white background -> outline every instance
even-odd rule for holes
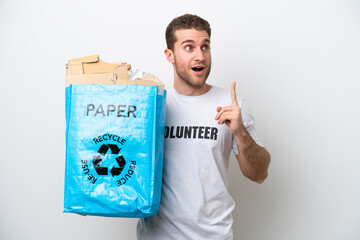
[[[310,0],[194,1],[84,1],[39,1],[0,1],[0,105],[1,122],[0,127],[1,164],[0,169],[0,239],[135,239],[136,219],[88,217],[62,213],[65,154],[65,100],[64,88],[65,64],[68,59],[97,54],[107,62],[126,61],[136,68],[155,74],[167,85],[173,84],[172,66],[165,60],[163,52],[165,48],[164,32],[168,23],[175,17],[188,12],[200,15],[210,22],[213,30],[212,41],[213,68],[209,79],[210,83],[230,90],[231,82],[237,80],[237,94],[245,98],[256,120],[257,133],[273,157],[267,181],[261,185],[253,183],[242,176],[233,156],[230,167],[230,190],[237,204],[234,214],[234,239],[261,240],[356,240],[360,239],[360,110],[360,2],[356,0]]]

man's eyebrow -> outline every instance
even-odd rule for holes
[[[181,42],[181,45],[187,43],[193,43],[196,41],[189,39],[187,40],[183,40],[185,41]]]
[[[194,43],[195,41],[191,39],[187,39],[189,40],[183,40],[185,41],[181,42],[181,46],[182,45],[186,43]],[[205,43],[210,43],[210,40],[208,39],[206,39],[202,42]]]
[[[210,45],[210,39],[206,39],[202,42],[205,43],[209,43]]]

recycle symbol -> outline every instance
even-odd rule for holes
[[[119,167],[117,167],[113,166],[110,172],[113,177],[116,176],[120,175],[125,166],[126,162],[123,156],[119,154],[119,156],[115,158],[116,161]],[[120,150],[117,145],[113,144],[102,144],[97,152],[104,157],[107,153],[110,148],[111,155],[112,154],[118,154]],[[108,175],[108,167],[101,167],[100,165],[103,161],[101,157],[102,156],[94,156],[93,160],[93,164],[96,171],[98,175]]]

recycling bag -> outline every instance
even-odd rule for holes
[[[66,88],[66,156],[64,202],[64,212],[88,215],[118,217],[145,217],[157,213],[160,202],[163,158],[165,119],[165,104],[166,90],[157,86],[133,85],[99,85],[95,84],[83,85],[71,85]]]

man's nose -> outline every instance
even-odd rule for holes
[[[195,52],[195,60],[198,61],[203,61],[205,58],[204,53],[201,48],[197,48]]]

